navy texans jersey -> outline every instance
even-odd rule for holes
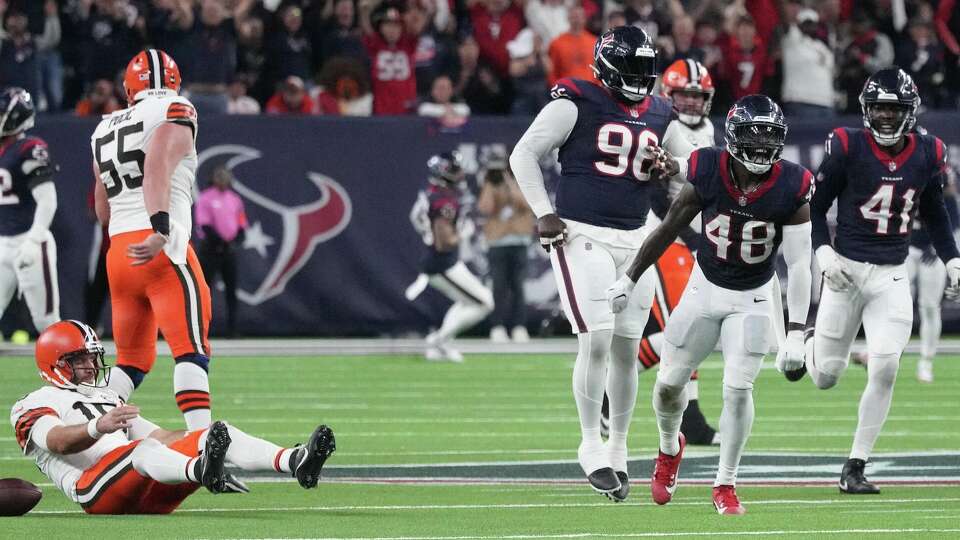
[[[816,188],[811,204],[814,249],[830,242],[825,215],[836,198],[837,202],[837,226],[833,245],[838,253],[852,260],[869,263],[887,265],[903,263],[907,255],[914,220],[919,212],[941,259],[946,261],[958,255],[944,204],[943,189],[947,156],[945,144],[936,137],[915,133],[908,134],[906,147],[897,156],[890,156],[865,129],[838,128],[831,133],[826,142],[826,155],[817,173]]]
[[[33,223],[36,204],[31,191],[37,185],[52,180],[55,169],[51,162],[47,146],[43,140],[35,137],[21,137],[0,148],[0,236],[13,236],[27,232]]]
[[[705,148],[695,151],[689,158],[688,178],[700,199],[702,207],[702,237],[697,255],[698,264],[709,281],[717,286],[734,290],[746,290],[759,287],[770,281],[775,271],[776,253],[782,241],[782,228],[810,198],[813,174],[803,167],[785,160],[777,161],[758,188],[748,193],[741,192],[733,180],[730,165],[733,158],[726,150],[719,148]]]
[[[598,226],[626,230],[643,227],[650,207],[649,198],[650,183],[649,170],[652,161],[643,159],[640,148],[649,145],[661,145],[669,123],[676,118],[670,100],[659,96],[649,96],[637,105],[627,105],[617,99],[604,87],[584,80],[563,78],[551,90],[552,99],[568,99],[576,105],[578,110],[577,122],[566,141],[559,148],[561,175],[556,194],[556,209],[558,217]]]
[[[411,219],[415,228],[422,238],[428,249],[421,263],[421,270],[427,274],[435,274],[444,272],[458,262],[458,250],[454,249],[448,252],[440,252],[436,250],[433,234],[433,224],[436,219],[443,218],[448,220],[456,227],[461,210],[460,199],[460,192],[453,188],[447,186],[430,183],[420,194],[411,213]]]

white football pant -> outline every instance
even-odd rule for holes
[[[16,268],[15,262],[25,235],[19,235],[11,237],[0,237],[0,315],[5,311],[18,287],[25,300],[37,331],[41,332],[48,326],[60,320],[59,309],[59,296],[56,243],[52,234],[48,231],[44,242],[39,245],[39,251],[34,258],[35,263],[23,268]]]
[[[919,249],[911,246],[906,263],[911,282],[915,284],[917,302],[920,319],[921,357],[925,359],[931,359],[935,356],[942,329],[941,304],[945,289],[946,279],[946,267],[939,257],[928,263],[922,261],[923,252]]]

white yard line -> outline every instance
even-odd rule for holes
[[[329,537],[257,539],[258,540],[538,540],[555,538],[560,539],[603,538],[655,538],[678,537],[708,537],[727,536],[746,537],[814,535],[837,534],[845,535],[923,533],[949,533],[960,532],[960,529],[907,528],[903,529],[830,529],[790,531],[784,530],[749,531],[700,531],[680,532],[610,533],[605,531],[577,533],[536,534],[435,536],[374,537]],[[254,540],[252,539],[233,539],[237,540]]]

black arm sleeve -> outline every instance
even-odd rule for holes
[[[827,152],[816,174],[813,194],[810,203],[813,247],[814,251],[822,245],[832,245],[827,220],[827,213],[835,200],[846,185],[845,156],[843,147],[833,132],[826,141],[826,148]]]
[[[937,178],[933,178],[921,195],[919,207],[920,216],[930,236],[931,241],[935,248],[939,257],[945,262],[953,258],[960,257],[960,252],[953,237],[951,224],[948,212],[945,206],[942,184],[942,176],[938,174]]]

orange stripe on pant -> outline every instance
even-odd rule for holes
[[[645,369],[649,369],[660,362],[660,356],[649,341],[649,336],[663,332],[670,314],[678,305],[693,269],[695,260],[690,250],[685,245],[678,243],[673,243],[667,249],[654,266],[659,283],[651,312],[653,316],[645,329],[644,337],[641,341],[638,353],[638,359]]]
[[[129,465],[111,473],[112,476],[92,501],[83,506],[85,511],[90,514],[168,514],[177,508],[185,499],[199,488],[199,484],[192,483],[172,484],[164,484],[143,476]],[[78,494],[96,484],[116,464],[123,461],[140,441],[134,441],[107,454],[96,464],[85,471],[76,485]],[[191,458],[197,457],[199,440],[206,430],[201,430],[190,433],[167,446],[172,449]]]
[[[107,257],[107,268],[113,314],[113,332],[117,347],[117,366],[130,366],[148,373],[156,359],[156,345],[158,328],[168,343],[175,358],[189,353],[210,354],[207,335],[211,316],[211,296],[193,247],[188,247],[186,265],[174,265],[163,251],[144,266],[132,266],[126,252],[128,246],[142,241],[151,234],[150,229],[113,235]]]

